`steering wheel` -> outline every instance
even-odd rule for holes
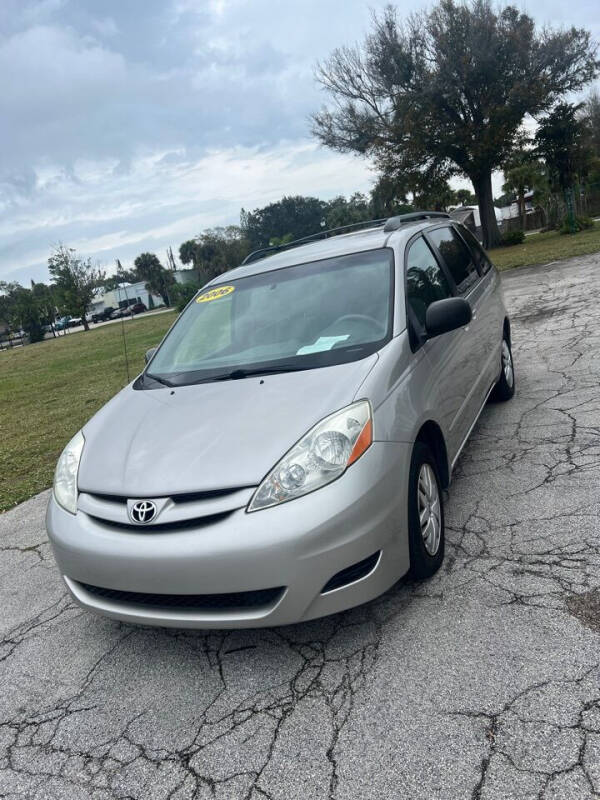
[[[335,320],[335,321],[331,327],[336,326],[339,324],[347,322],[358,322],[367,323],[373,329],[382,336],[385,334],[386,330],[384,325],[379,321],[371,316],[360,314],[347,314]]]

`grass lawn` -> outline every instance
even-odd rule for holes
[[[500,271],[520,266],[542,264],[575,256],[600,252],[600,224],[596,223],[594,228],[572,235],[561,235],[555,231],[527,236],[523,244],[510,247],[500,248],[490,251],[491,260]]]
[[[84,332],[72,333],[39,343],[0,352],[0,440],[1,444],[0,475],[0,513],[51,485],[55,463],[63,447],[72,436],[97,410],[127,382],[124,359],[121,323],[114,323]],[[175,318],[175,312],[166,312],[124,321],[131,377],[142,371],[144,351],[158,343]]]

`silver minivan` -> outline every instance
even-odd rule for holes
[[[214,279],[194,297],[150,357],[144,371],[100,410],[67,445],[58,462],[46,523],[58,567],[73,597],[82,607],[120,620],[152,625],[198,628],[250,627],[289,624],[337,612],[375,598],[409,571],[417,580],[433,575],[444,558],[443,490],[449,486],[454,465],[489,395],[505,401],[515,393],[510,326],[495,268],[473,235],[444,214],[425,211],[377,221],[359,230],[325,232],[301,241],[251,254],[243,265]]]

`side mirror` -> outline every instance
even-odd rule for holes
[[[432,338],[467,325],[471,322],[472,316],[472,311],[468,302],[462,298],[448,298],[431,303],[428,307],[426,313],[425,325],[428,337]]]
[[[150,360],[151,360],[155,353],[158,348],[157,347],[153,347],[153,348],[148,349],[145,354],[144,361],[145,359],[145,364],[148,364]]]

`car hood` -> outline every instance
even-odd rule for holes
[[[78,474],[79,490],[129,497],[160,497],[178,493],[198,492],[257,485],[286,452],[318,421],[353,401],[363,381],[378,359],[375,354],[361,361],[305,371],[155,390],[134,390],[130,384],[100,410],[83,428],[85,443]]]

